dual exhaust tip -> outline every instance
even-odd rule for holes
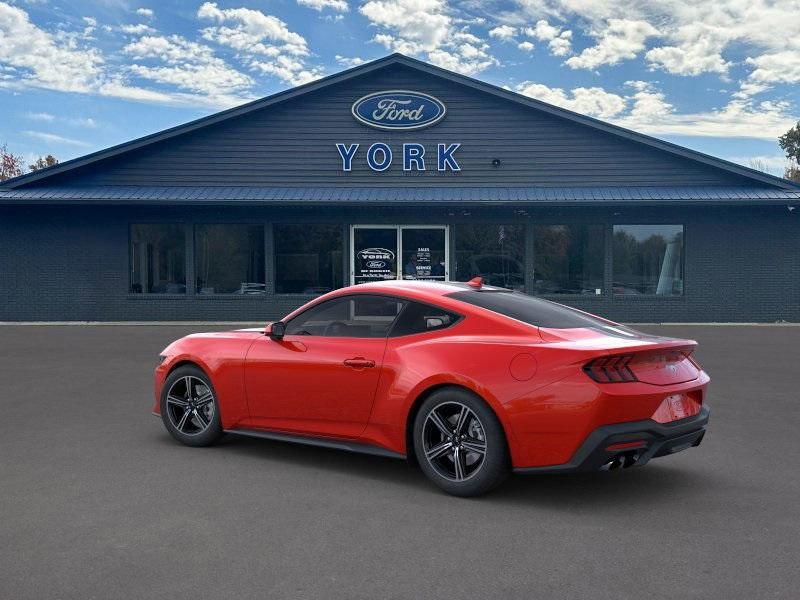
[[[625,469],[633,466],[639,461],[639,453],[630,452],[628,453],[622,453],[617,455],[600,467],[600,470],[609,471]]]

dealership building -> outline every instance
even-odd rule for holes
[[[0,321],[146,321],[169,320],[264,321],[280,317],[311,298],[337,287],[379,279],[484,280],[627,322],[800,322],[800,188],[784,180],[560,108],[396,54],[302,86],[0,184]]]

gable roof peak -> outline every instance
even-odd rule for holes
[[[202,128],[235,118],[368,73],[397,64],[520,104],[631,141],[645,145],[726,171],[758,183],[785,189],[800,189],[800,184],[722,159],[696,151],[556,106],[468,76],[445,69],[398,52],[385,56],[296,87],[292,88],[158,132],[8,180],[0,184],[0,189],[13,189],[34,183],[61,174]]]

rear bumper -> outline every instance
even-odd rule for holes
[[[704,405],[696,416],[665,424],[658,423],[650,419],[641,421],[621,423],[603,426],[593,431],[575,453],[569,463],[536,467],[515,468],[514,472],[523,474],[592,471],[646,464],[651,459],[671,454],[699,445],[705,434],[710,412],[709,408]],[[608,447],[615,445],[619,448],[609,450]],[[633,442],[643,442],[637,446]]]

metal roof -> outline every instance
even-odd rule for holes
[[[399,64],[532,108],[608,133],[742,176],[758,184],[764,184],[789,189],[800,189],[798,185],[782,178],[643,134],[525,96],[521,94],[408,57],[399,53],[390,55],[270,96],[121,144],[2,182],[0,188],[14,188],[44,181],[52,176],[64,173],[214,124],[259,110],[394,64]]]
[[[654,204],[665,203],[708,204],[793,203],[800,202],[800,190],[765,187],[730,187],[724,186],[682,187],[418,187],[396,188],[362,187],[233,187],[199,186],[170,187],[134,186],[57,187],[49,187],[0,190],[0,204],[75,204],[271,204],[342,205],[365,204],[383,205],[446,204],[470,205],[529,204],[543,205],[554,204]]]

